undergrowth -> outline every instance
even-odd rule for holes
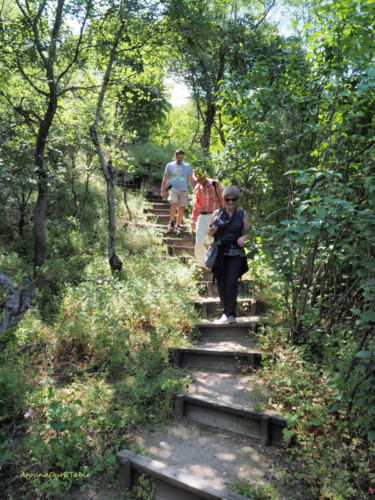
[[[123,262],[123,272],[116,277],[111,274],[105,253],[106,227],[102,209],[95,198],[89,207],[98,217],[92,217],[88,228],[71,217],[61,218],[57,229],[51,224],[48,230],[55,235],[45,271],[47,285],[0,353],[0,487],[6,499],[63,498],[68,491],[83,491],[89,487],[100,490],[103,485],[114,490],[114,498],[125,497],[118,490],[116,452],[129,446],[137,427],[159,425],[171,416],[173,392],[186,388],[189,379],[169,366],[169,347],[187,345],[196,318],[191,297],[197,293],[193,272],[177,260],[167,258],[161,235],[149,226],[139,226],[145,206],[142,196],[128,196],[129,214],[119,202],[118,252]],[[262,371],[265,406],[287,416],[288,426],[284,434],[289,463],[288,486],[304,490],[306,498],[325,500],[366,500],[375,494],[375,443],[368,441],[362,432],[365,414],[358,413],[349,422],[342,410],[331,411],[339,396],[334,380],[351,346],[345,345],[339,355],[326,355],[324,363],[307,354],[306,346],[291,346],[284,310],[289,306],[282,280],[270,267],[260,249],[249,262],[253,294],[267,303],[267,325],[259,334],[260,347],[269,352]],[[20,258],[15,243],[0,256],[1,267],[16,283],[29,273],[26,259]],[[233,486],[238,493],[260,499],[275,499],[275,490],[261,485],[239,482]],[[149,498],[153,486],[146,481],[136,492],[138,498]]]
[[[375,449],[374,442],[369,442],[359,428],[353,428],[343,413],[333,411],[337,396],[335,385],[335,372],[329,367],[306,360],[304,350],[290,345],[286,340],[288,336],[285,328],[281,324],[274,326],[267,326],[259,333],[259,339],[265,349],[272,351],[272,355],[266,358],[261,374],[266,380],[268,407],[287,418],[288,425],[284,432],[284,439],[287,450],[288,480],[290,485],[305,484],[306,498],[325,500],[367,500],[375,493]],[[357,415],[359,423],[362,415]]]
[[[71,270],[59,266],[46,272],[54,281],[59,293],[44,296],[44,308],[35,307],[29,310],[6,347],[0,354],[0,453],[1,489],[7,499],[63,498],[69,490],[106,487],[116,489],[117,479],[116,452],[128,446],[135,431],[141,425],[154,426],[171,417],[173,392],[185,388],[189,380],[169,365],[169,347],[186,345],[196,319],[192,299],[196,289],[190,270],[176,259],[167,259],[161,236],[154,229],[137,225],[145,205],[141,197],[134,196],[130,201],[132,221],[119,229],[118,250],[124,263],[123,273],[116,277],[111,275],[107,259],[95,246],[74,264],[72,248],[68,262],[73,262]],[[8,270],[17,267],[10,254],[6,258]],[[118,217],[122,224],[127,221],[125,212]]]

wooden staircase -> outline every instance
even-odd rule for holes
[[[225,486],[216,486],[205,480],[204,454],[209,450],[197,448],[201,469],[200,478],[187,472],[193,467],[184,463],[187,441],[191,447],[198,437],[189,427],[197,425],[233,436],[235,440],[248,439],[262,447],[264,454],[269,447],[279,447],[283,441],[283,430],[286,426],[286,419],[272,412],[258,411],[246,402],[245,386],[251,383],[251,378],[261,366],[264,353],[257,349],[254,335],[261,321],[260,315],[267,309],[264,300],[251,296],[252,283],[248,281],[240,282],[238,307],[239,313],[238,322],[233,324],[218,324],[214,319],[220,316],[220,303],[216,286],[212,281],[212,274],[205,270],[197,288],[201,295],[196,297],[194,304],[202,319],[196,326],[197,341],[188,348],[171,348],[170,361],[174,366],[191,372],[193,380],[188,392],[179,392],[174,394],[175,423],[170,424],[177,429],[188,429],[192,437],[181,441],[181,451],[178,442],[170,456],[155,445],[155,436],[145,436],[143,443],[149,454],[152,449],[155,461],[128,450],[119,451],[117,458],[120,465],[120,481],[125,488],[130,488],[135,484],[140,473],[153,477],[156,484],[153,498],[157,500],[197,500],[202,499],[243,500],[247,497],[228,491]],[[193,255],[195,238],[187,230],[179,233],[166,233],[164,241],[167,246],[169,256],[183,258]],[[159,223],[162,219],[169,223],[169,216],[162,213],[168,209],[168,204],[152,196],[153,208],[146,213]],[[243,468],[232,464],[231,473],[238,478]],[[168,431],[161,442],[168,443]],[[224,469],[228,464],[224,463],[217,467]],[[239,452],[240,445],[233,447]],[[246,472],[251,478],[251,469]]]

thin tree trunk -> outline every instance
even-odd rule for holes
[[[97,131],[100,119],[106,92],[109,84],[110,76],[113,66],[118,46],[121,40],[125,27],[122,22],[115,36],[111,49],[107,65],[97,103],[94,122],[90,127],[90,134],[98,156],[101,169],[107,185],[108,222],[108,257],[110,266],[112,271],[119,271],[122,267],[122,262],[116,253],[116,217],[114,189],[115,171],[110,160],[106,162]]]
[[[215,120],[217,107],[216,108],[216,103],[209,94],[208,97],[209,97],[204,117],[204,127],[203,132],[201,138],[201,145],[204,157],[208,157],[210,150],[210,145],[212,129]],[[214,93],[215,95],[219,88],[219,82],[223,79],[224,75],[225,65],[225,48],[221,47],[219,57],[219,66],[218,71],[216,76],[216,80]],[[202,70],[207,73],[206,68],[202,65]]]
[[[204,129],[201,138],[201,146],[203,153],[204,158],[209,156],[210,148],[211,132],[215,117],[216,113],[216,105],[213,103],[209,103],[205,112]]]
[[[34,279],[38,276],[37,283],[39,289],[43,284],[43,278],[41,273],[39,273],[39,269],[45,264],[47,252],[47,244],[45,228],[45,217],[47,205],[48,189],[48,173],[44,165],[44,156],[46,144],[49,133],[57,108],[57,94],[53,82],[50,82],[50,90],[48,107],[43,119],[40,124],[38,132],[34,159],[34,163],[36,167],[38,192],[34,215]]]

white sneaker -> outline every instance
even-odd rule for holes
[[[216,320],[215,323],[226,323],[228,319],[226,315],[224,314],[223,314],[220,319]]]
[[[229,315],[227,319],[228,323],[237,323],[237,319],[232,315]]]

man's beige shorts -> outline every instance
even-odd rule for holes
[[[181,207],[186,207],[188,204],[188,196],[186,191],[181,191],[174,188],[170,188],[169,191],[168,197],[168,201],[172,203],[176,203]]]

